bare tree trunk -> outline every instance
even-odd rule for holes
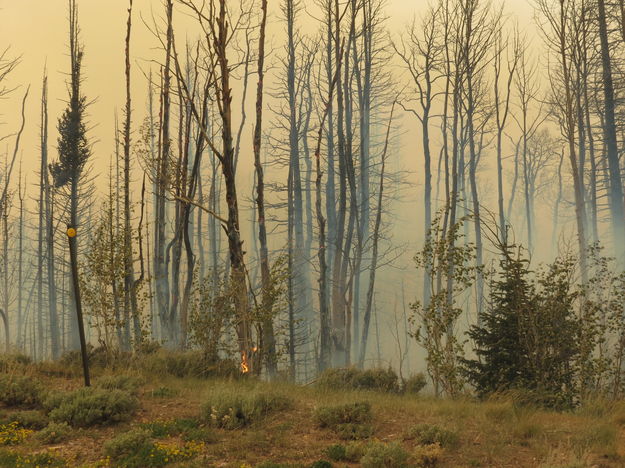
[[[382,156],[382,161],[380,173],[378,200],[373,236],[373,247],[372,258],[369,273],[369,281],[363,323],[361,343],[358,360],[358,365],[362,368],[365,360],[371,314],[373,303],[373,297],[375,289],[375,284],[378,256],[378,247],[383,204],[384,186],[385,169],[388,145],[395,103],[394,102],[391,112],[387,129],[384,150]]]
[[[597,0],[600,44],[601,42],[601,59],[603,72],[604,110],[605,117],[604,126],[604,136],[606,144],[609,174],[609,188],[608,195],[612,226],[614,247],[617,258],[620,262],[624,261],[625,249],[625,210],[623,204],[623,191],[617,141],[615,114],[615,101],[610,52],[605,5],[605,0]]]

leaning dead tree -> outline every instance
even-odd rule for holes
[[[203,50],[206,55],[205,62],[216,99],[221,127],[221,142],[216,142],[202,124],[203,118],[184,79],[179,80],[182,86],[181,90],[205,142],[220,162],[224,182],[227,208],[227,216],[222,226],[227,235],[230,269],[230,291],[236,317],[235,327],[242,368],[246,372],[254,372],[255,359],[252,358],[257,349],[252,334],[252,311],[250,305],[247,277],[240,226],[239,205],[235,172],[236,156],[233,135],[232,68],[230,43],[237,31],[238,21],[232,22],[231,17],[234,13],[226,0],[213,0],[201,4],[188,0],[181,0],[182,4],[188,8],[196,18],[203,32]],[[173,50],[177,73],[180,78],[184,77],[175,45],[173,40]]]

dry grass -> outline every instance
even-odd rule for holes
[[[218,466],[238,468],[268,462],[308,467],[315,461],[326,459],[326,449],[331,445],[344,443],[331,431],[318,427],[314,419],[315,409],[329,404],[336,405],[362,401],[370,403],[372,411],[373,440],[388,444],[400,443],[411,456],[408,466],[415,466],[423,451],[417,440],[406,438],[406,430],[417,425],[435,425],[452,431],[458,436],[458,442],[442,449],[436,466],[453,468],[472,467],[539,467],[543,468],[602,467],[625,467],[625,403],[594,402],[574,413],[558,413],[518,407],[508,400],[477,402],[469,399],[452,401],[421,397],[360,391],[334,390],[311,386],[258,382],[252,379],[222,380],[183,379],[151,375],[140,375],[135,371],[134,375],[142,378],[143,384],[138,392],[141,406],[132,421],[109,427],[73,430],[70,438],[53,446],[52,450],[70,466],[95,466],[104,456],[103,445],[116,435],[152,421],[200,418],[203,404],[216,395],[273,394],[283,395],[293,402],[288,408],[270,413],[260,420],[238,430],[212,429],[215,436],[194,460],[172,465],[194,467]],[[80,386],[80,378],[58,377],[47,366],[45,375],[34,373],[48,389],[69,390]],[[37,437],[29,437],[22,445],[3,449],[31,454],[49,450]],[[182,443],[175,435],[162,440],[173,445]],[[358,466],[350,462],[339,462],[335,466]],[[9,416],[13,410],[5,409]]]

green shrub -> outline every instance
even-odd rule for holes
[[[372,390],[386,392],[399,392],[399,387],[397,374],[391,369],[387,369],[377,368],[365,370],[361,370],[351,367],[346,368],[336,368],[328,369],[321,374],[317,380],[317,385],[327,388],[332,389]]]
[[[344,440],[360,440],[370,438],[373,434],[373,429],[371,425],[367,424],[358,424],[346,423],[344,424],[339,424],[333,429],[338,436],[338,437]]]
[[[426,376],[422,373],[418,373],[411,376],[403,381],[403,386],[402,388],[405,393],[412,394],[418,394],[427,385],[427,381]]]
[[[372,421],[371,406],[368,402],[356,402],[342,405],[319,407],[315,412],[315,419],[319,426],[323,428],[327,427],[332,428],[340,424],[363,424]]]
[[[457,434],[454,432],[436,425],[426,424],[420,424],[409,428],[406,439],[414,439],[421,445],[426,445],[439,444],[443,447],[452,447],[458,444],[459,439]]]
[[[202,410],[202,419],[211,426],[228,429],[237,429],[248,425],[261,419],[272,412],[286,409],[291,406],[291,401],[284,396],[261,393],[256,393],[239,395],[223,392],[223,393],[215,395],[204,404]]]
[[[51,422],[48,426],[40,431],[36,434],[36,438],[43,443],[48,444],[55,444],[67,440],[71,432],[71,427],[66,423],[59,423]]]
[[[111,424],[127,420],[133,415],[138,406],[138,400],[127,392],[120,390],[108,390],[91,387],[78,389],[73,392],[58,395],[48,398],[45,404],[46,408],[49,412],[50,419],[56,422],[65,422],[74,427],[87,427],[98,425]]]
[[[364,456],[361,458],[360,463],[363,468],[403,468],[408,466],[407,463],[409,456],[408,452],[398,443],[393,443],[387,444],[376,442],[368,445],[365,450]]]
[[[135,429],[130,431],[119,434],[104,444],[104,448],[105,454],[115,460],[117,460],[139,452],[145,451],[149,452],[153,446],[149,431],[142,429]]]
[[[315,412],[315,419],[320,428],[328,428],[336,432],[339,437],[347,440],[351,439],[355,440],[368,438],[372,435],[373,431],[372,427],[368,424],[372,419],[370,403],[365,402],[354,403],[335,406],[323,407],[318,408]]]
[[[144,383],[142,379],[138,377],[127,375],[115,375],[111,376],[105,376],[96,380],[94,387],[111,390],[117,389],[125,391],[129,393],[136,394],[138,390]]]
[[[0,375],[0,401],[8,406],[14,406],[37,407],[42,403],[43,389],[39,381],[28,376],[21,376],[8,374]]]
[[[329,458],[334,461],[342,461],[346,460],[346,447],[341,444],[334,444],[324,449],[324,454]]]
[[[4,424],[15,422],[20,426],[29,429],[40,430],[48,425],[48,419],[46,415],[39,411],[19,411],[5,416],[1,419],[1,423]]]

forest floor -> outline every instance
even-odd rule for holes
[[[518,407],[508,401],[477,402],[472,400],[441,400],[428,397],[352,391],[333,391],[313,386],[299,386],[286,383],[268,383],[251,380],[216,380],[164,377],[144,373],[140,375],[141,385],[138,390],[139,408],[129,420],[112,425],[71,430],[62,442],[45,443],[33,432],[16,443],[0,448],[0,466],[33,467],[39,465],[79,467],[124,466],[108,458],[104,449],[105,443],[120,434],[140,427],[157,428],[176,421],[195,421],[201,441],[192,446],[188,456],[165,458],[151,466],[218,467],[333,467],[362,466],[339,456],[346,448],[379,442],[399,450],[403,448],[410,458],[399,461],[389,454],[386,461],[369,461],[367,466],[506,467],[625,467],[625,404],[596,403],[573,412],[558,413]],[[288,406],[271,412],[239,430],[204,427],[200,418],[203,403],[217,395],[249,395],[258,394],[285,396],[290,402]],[[351,442],[343,440],[332,430],[320,427],[315,418],[317,407],[369,401],[371,407],[370,436],[363,441]],[[423,456],[423,445],[409,435],[413,426],[432,425],[454,434],[454,443],[437,450],[431,457]],[[31,375],[41,381],[46,389],[55,393],[80,388],[80,378],[61,377],[31,371]],[[170,448],[171,453],[184,453],[187,442],[178,434],[154,431],[159,443]],[[1,408],[4,421],[11,421],[11,416],[18,408]],[[37,453],[50,455],[48,462],[35,462]]]

